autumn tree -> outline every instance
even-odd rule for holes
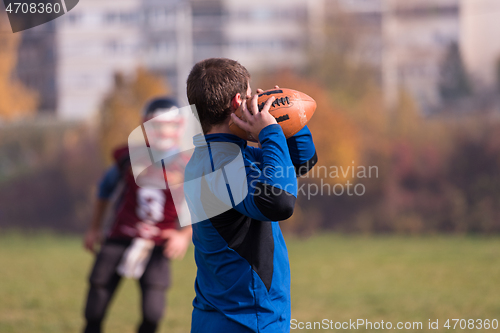
[[[17,62],[17,55],[20,38],[20,33],[15,34],[11,33],[8,21],[6,15],[0,15],[0,120],[11,120],[22,117],[31,115],[35,113],[38,103],[38,98],[37,93],[27,88],[15,77],[14,72]]]
[[[126,145],[128,137],[132,130],[141,124],[141,113],[147,101],[152,98],[165,95],[169,93],[169,88],[163,79],[139,67],[133,76],[127,76],[121,73],[115,74],[115,83],[113,89],[105,98],[102,104],[100,115],[100,133],[101,151],[107,163],[111,162],[111,154],[114,149],[121,145]]]
[[[451,100],[470,95],[471,91],[470,83],[466,71],[462,58],[458,44],[455,42],[449,45],[446,55],[442,62],[440,70],[441,78],[439,86],[441,97],[445,100]]]

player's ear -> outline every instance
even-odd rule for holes
[[[231,101],[231,106],[233,110],[237,110],[240,106],[242,102],[241,94],[239,93],[237,93],[233,98]]]

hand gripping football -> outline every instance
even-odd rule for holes
[[[264,91],[258,95],[258,100],[259,112],[262,108],[269,97],[275,96],[275,100],[269,110],[270,114],[274,116],[284,132],[286,138],[291,137],[299,131],[306,125],[313,115],[317,107],[315,100],[309,96],[301,92],[290,89],[282,88]],[[256,142],[256,140],[248,133],[239,127],[231,120],[229,126],[232,133],[246,140]],[[241,111],[239,108],[235,113],[240,119],[242,118]]]

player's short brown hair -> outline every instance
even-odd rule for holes
[[[194,65],[187,79],[187,96],[190,105],[194,104],[196,108],[203,132],[206,133],[215,125],[222,123],[230,116],[231,110],[231,100],[239,92],[245,99],[250,75],[246,68],[234,60],[223,58],[209,58],[201,61]]]

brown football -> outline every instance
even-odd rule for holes
[[[264,91],[258,95],[259,112],[262,108],[269,97],[275,96],[275,100],[269,110],[270,114],[274,116],[281,127],[286,138],[293,136],[305,126],[314,114],[316,107],[316,101],[306,94],[290,89],[280,88]],[[231,120],[229,126],[232,133],[246,140],[256,142],[256,140],[248,133],[239,127]],[[234,113],[240,118],[242,117],[240,108]]]

